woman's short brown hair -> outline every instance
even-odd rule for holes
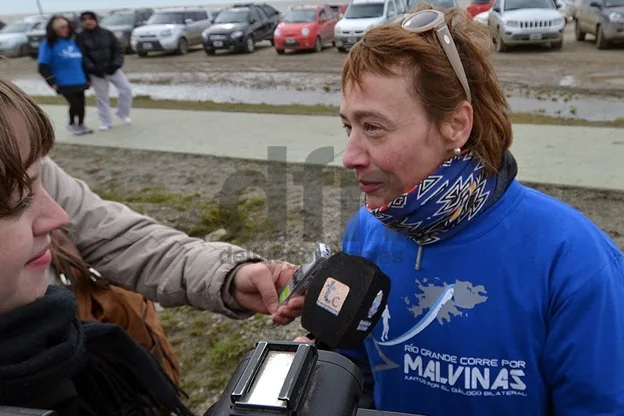
[[[422,104],[430,119],[439,124],[467,98],[464,90],[434,32],[430,31],[419,34],[411,33],[402,29],[400,23],[390,23],[368,30],[363,40],[354,45],[347,58],[342,73],[342,90],[352,82],[361,87],[362,78],[367,72],[380,76],[406,76],[411,82],[413,96]],[[504,92],[498,81],[490,57],[492,43],[486,28],[470,18],[465,10],[455,8],[446,10],[426,4],[422,4],[412,11],[435,9],[445,12],[446,22],[452,35],[465,70],[472,96],[473,116],[473,129],[465,148],[473,151],[484,163],[490,175],[501,168],[504,151],[512,144],[512,130],[508,105]]]
[[[40,158],[48,154],[52,147],[55,139],[53,127],[47,115],[33,99],[9,80],[0,75],[0,216],[9,215],[14,212],[16,208],[11,200],[15,192],[19,195],[24,195],[31,192],[31,179],[28,175],[27,169]],[[28,130],[28,137],[18,137],[18,132],[14,131],[15,116],[23,118]],[[19,148],[21,140],[28,140],[28,155],[24,160]]]

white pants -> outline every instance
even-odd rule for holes
[[[112,122],[111,118],[109,89],[109,83],[112,83],[118,91],[118,106],[115,113],[121,118],[125,118],[129,116],[132,105],[132,88],[128,79],[120,68],[112,75],[108,75],[104,78],[91,75],[90,78],[96,97],[97,109],[101,125],[106,126],[111,126]]]

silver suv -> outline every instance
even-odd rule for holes
[[[132,48],[139,56],[144,57],[150,52],[164,51],[169,52],[175,52],[179,54],[186,54],[191,46],[202,45],[202,32],[212,24],[209,13],[204,8],[169,8],[156,10],[143,26],[135,28],[132,32],[130,43]]]
[[[575,32],[577,41],[584,41],[587,33],[594,35],[596,40],[596,45],[598,49],[607,49],[611,43],[624,42],[624,0],[581,0],[581,1],[576,13],[576,21]]]

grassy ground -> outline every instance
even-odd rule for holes
[[[286,105],[232,103],[220,103],[209,101],[196,102],[192,101],[162,100],[155,100],[146,96],[137,96],[132,105],[136,108],[151,108],[185,110],[214,111],[283,114],[304,115],[336,115],[340,112],[337,106],[317,105],[302,105],[296,104]],[[526,124],[553,125],[589,126],[616,127],[624,127],[624,118],[619,118],[613,121],[590,121],[566,117],[555,117],[542,114],[530,113],[513,113],[511,116],[513,123]],[[35,96],[36,101],[41,104],[58,104],[65,105],[64,98],[55,96]],[[94,106],[95,102],[93,97],[87,97],[87,105]],[[112,99],[111,105],[116,105],[116,99]]]

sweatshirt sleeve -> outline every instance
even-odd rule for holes
[[[547,385],[551,386],[552,402],[555,415],[578,416],[624,415],[624,258],[621,253],[614,253],[611,257],[611,261],[593,275],[588,275],[582,285],[566,296],[552,302],[550,318],[547,323],[549,330],[542,356],[544,376]],[[592,263],[592,259],[588,258],[580,262]]]
[[[359,407],[366,409],[375,409],[374,398],[374,380],[365,345],[363,343],[356,348],[350,349],[338,349],[337,352],[351,360],[360,370],[363,376],[363,390],[360,398]],[[362,228],[363,224],[358,211],[346,227],[343,237],[342,246],[342,251],[351,255],[361,255],[361,250],[360,237],[362,234]]]
[[[235,272],[243,263],[263,261],[260,256],[240,247],[220,242],[206,242],[197,238],[192,238],[176,229],[159,224],[151,218],[135,212],[125,205],[102,199],[88,188],[86,183],[71,176],[65,172],[49,158],[45,158],[42,167],[43,186],[51,196],[68,214],[70,235],[85,260],[107,280],[117,285],[142,294],[166,307],[171,307],[188,305],[201,310],[208,310],[236,319],[242,319],[252,316],[252,312],[243,310],[230,295],[229,290]]]
[[[51,63],[52,54],[47,41],[45,40],[41,42],[38,55],[38,71],[44,79],[48,85],[53,86],[56,84],[56,81],[52,70]]]

